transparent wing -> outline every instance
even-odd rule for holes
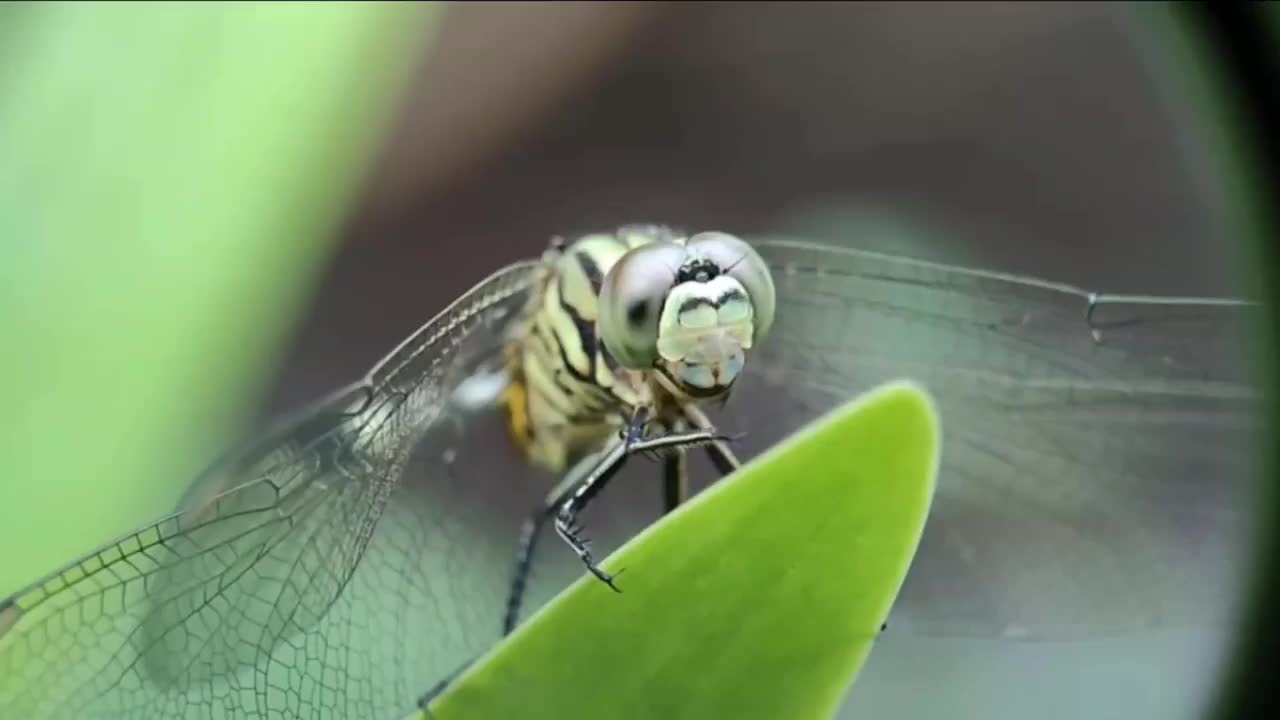
[[[217,463],[194,484],[176,514],[87,556],[0,604],[0,716],[32,718],[278,718],[386,718],[404,715],[422,690],[496,637],[503,589],[458,571],[460,558],[497,568],[484,545],[469,546],[459,535],[456,493],[442,464],[428,464],[427,473],[407,472],[412,456],[445,426],[449,394],[480,363],[493,358],[503,323],[524,303],[537,266],[520,263],[483,281],[416,333],[361,381],[278,426],[257,442]]]
[[[745,455],[767,447],[805,422],[875,384],[898,377],[916,378],[935,396],[941,415],[943,441],[937,493],[922,541],[887,632],[964,637],[1050,639],[1098,637],[1152,627],[1211,624],[1225,620],[1239,591],[1239,569],[1247,557],[1259,414],[1258,389],[1245,372],[1248,302],[1090,295],[1075,288],[862,252],[777,240],[757,244],[774,273],[780,299],[773,334],[748,363],[748,372],[717,419],[723,430],[747,430]]]

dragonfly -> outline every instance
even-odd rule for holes
[[[1262,402],[1243,338],[1260,306],[1245,299],[1104,294],[1061,283],[793,239],[686,233],[659,226],[627,226],[567,242],[493,272],[420,327],[357,381],[290,415],[220,458],[192,482],[176,511],[41,578],[0,603],[0,716],[32,718],[392,718],[414,710],[424,689],[509,633],[536,592],[535,540],[550,522],[566,545],[553,555],[613,586],[590,552],[578,515],[588,501],[643,485],[611,479],[633,454],[659,450],[661,505],[625,504],[632,519],[671,509],[688,496],[694,449],[705,450],[713,476],[729,472],[825,412],[889,379],[914,378],[934,396],[943,434],[936,494],[918,551],[881,637],[969,637],[1011,642],[1067,641],[1185,625],[1216,627],[1228,621],[1246,563]],[[563,576],[536,572],[544,594],[563,587]],[[614,393],[604,386],[628,377],[635,383]],[[577,413],[597,409],[588,429]]]

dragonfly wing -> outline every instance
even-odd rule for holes
[[[537,266],[522,263],[492,275],[431,321],[359,382],[277,426],[258,441],[214,465],[194,483],[176,514],[90,555],[0,603],[0,714],[6,717],[214,718],[318,717],[385,718],[409,711],[416,693],[492,637],[458,638],[459,628],[475,628],[461,603],[440,602],[453,582],[444,561],[465,546],[445,528],[448,504],[432,486],[445,484],[442,474],[405,476],[412,457],[443,424],[448,394],[468,375],[470,365],[493,357],[504,324],[524,303]]]
[[[937,399],[943,434],[937,492],[922,540],[887,631],[962,637],[1048,639],[1097,637],[1168,625],[1213,624],[1224,619],[1240,590],[1237,573],[1247,554],[1260,410],[1257,387],[1245,372],[1242,332],[1253,305],[1231,301],[1098,297],[1064,286],[838,248],[770,240],[756,244],[773,270],[779,298],[774,332],[753,356],[721,423],[725,428],[747,430],[747,443],[764,449],[806,421],[880,382],[905,376],[921,382]]]

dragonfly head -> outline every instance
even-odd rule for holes
[[[727,392],[741,373],[750,350],[764,340],[772,324],[776,292],[766,264],[749,244],[734,236],[718,232],[704,232],[686,238],[665,238],[634,246],[610,268],[602,287],[600,299],[600,335],[606,347],[623,368],[660,371],[681,391],[695,398],[712,398]]]

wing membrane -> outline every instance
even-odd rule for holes
[[[1231,300],[1098,296],[1073,287],[880,255],[786,241],[756,243],[773,270],[780,295],[774,334],[757,353],[721,424],[727,427],[748,426],[750,442],[767,447],[805,420],[880,382],[896,377],[914,377],[934,394],[942,417],[943,441],[937,496],[920,546],[888,631],[968,637],[1052,639],[1095,637],[1175,624],[1212,624],[1223,620],[1239,590],[1235,574],[1245,556],[1259,415],[1257,387],[1249,381],[1241,333],[1256,306]]]
[[[0,604],[0,715],[7,717],[213,718],[218,717],[392,717],[411,709],[415,694],[491,637],[459,636],[458,628],[476,628],[463,602],[441,603],[442,589],[455,584],[440,560],[462,545],[446,535],[445,508],[433,506],[432,477],[402,481],[409,458],[446,409],[444,398],[467,373],[468,363],[493,354],[503,322],[523,303],[537,266],[527,262],[502,270],[476,286],[399,347],[361,381],[280,425],[259,441],[219,462],[194,483],[176,514],[92,554]]]

